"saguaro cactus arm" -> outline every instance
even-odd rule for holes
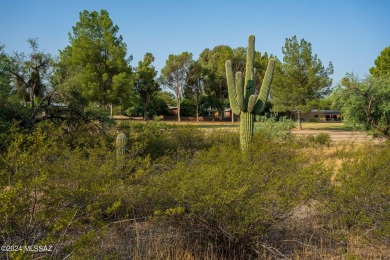
[[[254,75],[255,77],[254,65],[255,51],[254,49],[255,37],[254,35],[250,35],[248,39],[248,43],[247,54],[246,62],[245,83],[245,91],[244,95],[247,102],[248,102],[250,95],[254,95]]]
[[[257,103],[257,97],[259,96],[255,95],[251,95],[249,98],[248,105],[248,111],[249,113],[253,113],[254,110]]]
[[[230,106],[234,114],[240,115],[240,108],[237,101],[237,97],[236,86],[234,80],[234,76],[232,66],[232,64],[230,60],[227,60],[225,63],[227,79],[228,91]]]
[[[240,111],[244,112],[246,111],[246,107],[244,95],[244,86],[243,82],[242,73],[240,72],[236,72],[236,87],[237,101]]]
[[[254,112],[256,114],[260,114],[263,110],[267,101],[270,89],[270,86],[272,82],[274,69],[275,65],[275,61],[274,59],[270,59],[268,63],[268,64],[264,78],[261,86],[259,95],[258,95],[256,104]]]

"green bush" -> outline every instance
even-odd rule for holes
[[[255,132],[260,132],[265,136],[271,139],[282,140],[290,140],[292,136],[291,135],[291,131],[294,127],[294,121],[285,117],[282,117],[278,119],[275,117],[258,116],[256,117],[257,121],[255,124]]]
[[[307,141],[312,144],[319,145],[330,146],[332,140],[330,134],[328,133],[320,133],[316,136],[310,135],[307,137]]]
[[[250,247],[254,237],[265,237],[274,225],[288,216],[295,207],[318,192],[326,182],[325,177],[318,165],[305,166],[303,157],[297,155],[292,145],[278,143],[260,135],[255,135],[255,141],[246,152],[242,153],[239,144],[222,143],[218,146],[213,146],[209,150],[197,152],[191,161],[181,162],[176,165],[169,171],[162,175],[153,176],[148,187],[154,187],[150,193],[153,198],[159,198],[156,202],[161,208],[156,211],[156,215],[165,215],[174,224],[212,237],[216,237],[229,244],[237,246]]]
[[[390,167],[389,159],[390,157],[390,146],[386,144],[380,147],[376,146],[367,146],[363,149],[343,154],[341,158],[343,161],[342,167],[336,175],[335,184],[332,189],[330,200],[331,217],[332,223],[336,225],[338,230],[345,230],[354,231],[360,233],[364,232],[367,235],[372,234],[390,241],[390,177],[389,179]]]
[[[310,117],[309,122],[317,123],[321,121],[317,118],[311,118]]]
[[[329,146],[331,142],[331,137],[329,133],[319,133],[315,138],[315,142],[319,144]]]
[[[57,256],[65,256],[72,251],[83,250],[88,244],[81,245],[80,241],[85,239],[92,232],[104,231],[104,226],[111,222],[121,219],[136,218],[148,211],[145,203],[141,202],[138,196],[140,179],[149,171],[150,161],[147,157],[128,158],[124,164],[125,172],[116,166],[114,140],[110,146],[105,138],[90,140],[88,135],[83,136],[72,133],[73,138],[79,136],[80,140],[73,140],[72,144],[84,144],[77,147],[71,148],[61,129],[43,123],[32,133],[15,133],[7,149],[1,156],[0,183],[0,198],[2,202],[0,206],[0,244],[19,245],[49,244],[53,245],[58,249]]]
[[[183,153],[187,153],[194,154],[197,150],[205,148],[209,146],[208,142],[206,141],[204,133],[196,127],[190,126],[176,126],[170,125],[157,121],[150,121],[146,123],[135,123],[123,124],[119,126],[120,131],[124,132],[129,138],[129,143],[131,144],[130,153],[142,156],[149,156],[153,160],[167,155],[174,156]]]

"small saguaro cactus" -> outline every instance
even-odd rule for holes
[[[236,72],[235,78],[232,69],[232,62],[228,59],[225,64],[227,80],[230,106],[234,114],[240,115],[240,142],[243,149],[247,148],[253,139],[254,123],[255,115],[261,113],[265,106],[268,97],[273,75],[275,60],[270,58],[263,81],[260,90],[255,89],[255,80],[256,70],[254,67],[254,60],[255,54],[254,45],[255,39],[254,35],[250,35],[248,41],[246,64],[246,69],[244,83],[243,81],[241,72]]]
[[[128,139],[124,133],[120,133],[117,135],[116,142],[116,156],[117,160],[118,160],[124,156],[126,151],[126,147],[128,140]]]

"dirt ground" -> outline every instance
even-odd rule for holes
[[[331,137],[332,142],[344,142],[342,141],[361,143],[368,141],[380,142],[383,140],[371,137],[373,136],[361,131],[346,130],[343,123],[338,122],[334,123],[331,123],[303,123],[303,130],[293,129],[292,133],[298,136],[315,136],[321,133],[328,133]],[[202,121],[200,122],[183,120],[182,122],[173,121],[169,121],[163,120],[162,122],[169,124],[180,125],[192,125],[201,127],[210,131],[213,130],[217,130],[238,131],[239,123],[237,122],[232,123],[225,121]],[[123,120],[126,121],[130,119],[132,121],[144,122],[142,118],[131,118],[124,116],[114,116],[114,119],[121,121]]]
[[[327,133],[330,135],[333,142],[348,141],[357,142],[361,142],[373,140],[373,137],[364,132],[358,131],[353,131],[331,130],[298,130],[294,129],[292,132],[296,135],[301,136],[307,136],[311,135],[315,136],[319,134],[320,133]]]

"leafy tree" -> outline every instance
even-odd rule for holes
[[[147,115],[148,115],[150,119],[152,116],[169,115],[169,106],[172,106],[176,104],[176,101],[173,93],[165,91],[155,91],[149,98],[147,108]],[[128,115],[142,115],[143,111],[143,106],[142,108],[139,104],[138,106],[134,106],[127,109],[127,111],[126,111]]]
[[[186,87],[186,94],[195,97],[196,113],[197,122],[199,122],[199,105],[200,99],[203,93],[204,82],[205,74],[203,69],[201,65],[198,61],[192,63],[190,67],[190,71],[191,77]]]
[[[206,48],[200,55],[198,61],[203,66],[204,82],[204,91],[207,96],[214,96],[207,99],[210,100],[216,100],[210,108],[217,109],[219,112],[220,118],[223,114],[223,109],[225,109],[228,103],[228,94],[225,67],[225,60],[232,60],[233,71],[241,71],[245,74],[246,54],[246,48],[240,47],[233,49],[230,47],[225,45],[215,46],[212,50]],[[263,55],[259,52],[255,52],[255,57],[254,66],[259,69],[256,72],[257,77],[263,77],[268,63],[269,58],[267,52]],[[260,80],[256,83],[260,84]]]
[[[62,119],[57,107],[54,106],[59,97],[51,88],[50,78],[52,73],[52,59],[50,55],[39,50],[36,39],[29,39],[28,42],[31,48],[31,53],[28,54],[15,52],[11,55],[6,55],[2,50],[0,69],[2,90],[1,95],[2,102],[7,101],[7,105],[3,108],[14,114],[8,116],[7,120],[15,119],[19,120],[21,127],[30,128],[40,121],[48,120]]]
[[[216,96],[212,95],[208,95],[206,94],[201,97],[199,105],[200,110],[200,114],[204,116],[210,116],[210,109],[211,109],[215,108],[215,104],[218,104],[219,102],[219,101]]]
[[[32,130],[39,123],[48,120],[58,124],[66,122],[68,130],[71,125],[76,126],[89,121],[76,102],[69,102],[68,93],[56,88],[56,77],[53,76],[53,61],[50,55],[44,52],[39,50],[37,41],[34,39],[28,39],[31,49],[31,53],[27,54],[15,52],[11,55],[5,54],[3,50],[0,50],[0,85],[1,89],[0,94],[0,121],[4,120],[4,124],[0,124],[4,129],[8,128],[13,120],[17,121],[20,127]]]
[[[383,75],[390,73],[390,46],[389,46],[385,48],[376,59],[375,62],[375,67],[370,68],[370,72],[372,75],[377,77]]]
[[[166,105],[167,103],[167,106],[173,106],[176,102],[174,94],[170,93],[172,92],[162,91],[158,91],[154,96],[158,98],[159,99],[163,100]]]
[[[366,130],[375,129],[382,133],[386,137],[390,140],[390,75],[380,76],[375,78],[371,76],[363,80],[359,80],[354,74],[348,74],[342,81],[340,85],[334,90],[335,100],[335,106],[341,110],[346,123],[355,126],[362,127]]]
[[[309,110],[312,102],[317,100],[329,92],[332,81],[329,77],[333,72],[333,66],[331,61],[326,69],[323,65],[321,61],[317,56],[312,54],[312,49],[311,44],[303,39],[299,43],[296,35],[291,38],[287,38],[282,51],[284,55],[283,62],[277,66],[271,92],[273,104],[273,110],[276,112],[297,111],[298,117],[299,129],[302,129],[300,117],[302,111]]]
[[[173,104],[175,103],[174,99],[172,102],[167,102],[167,97],[165,94],[168,92],[163,92],[159,91],[155,93],[150,97],[150,103],[148,106],[148,113],[150,116],[159,115],[157,116],[164,115],[169,115],[169,104]]]
[[[117,25],[114,25],[108,14],[105,10],[89,12],[86,10],[80,13],[80,19],[72,29],[73,33],[69,33],[69,40],[70,44],[62,51],[60,51],[60,59],[57,71],[60,75],[58,78],[63,87],[77,93],[87,102],[96,102],[101,106],[109,106],[111,117],[113,104],[119,104],[123,99],[127,98],[129,92],[131,68],[129,64],[131,57],[126,59],[127,48],[122,37],[117,35],[119,29]]]
[[[225,101],[228,97],[226,76],[225,73],[225,61],[233,58],[233,50],[228,46],[224,45],[220,45],[215,47],[211,50],[207,48],[200,54],[199,58],[199,62],[202,66],[205,74],[204,89],[206,95],[209,96],[209,100],[213,99],[216,102],[210,104],[212,109],[216,109],[219,111],[219,115],[222,116],[224,107],[225,109]]]
[[[181,122],[180,113],[180,107],[181,101],[183,97],[185,87],[188,83],[190,79],[190,67],[192,62],[193,62],[192,58],[192,54],[187,52],[183,52],[182,54],[176,55],[169,55],[168,59],[167,59],[165,67],[161,70],[161,77],[162,83],[175,92],[177,104],[178,117],[178,121]]]
[[[12,91],[12,87],[11,84],[10,79],[7,74],[5,69],[7,68],[3,65],[7,64],[8,57],[4,51],[4,46],[0,44],[0,134],[9,127],[9,124],[14,115],[14,114],[11,108],[10,99]]]
[[[256,68],[256,77],[259,78],[263,78],[265,74],[268,65],[269,59],[274,58],[271,54],[270,57],[266,51],[262,54],[255,50],[254,65]],[[233,55],[232,59],[233,71],[240,71],[245,72],[246,66],[246,48],[242,47],[238,47],[238,48],[233,49]],[[261,83],[259,80],[257,83],[259,86]]]
[[[145,53],[143,61],[139,62],[138,66],[135,70],[134,79],[134,87],[135,91],[139,94],[143,107],[143,114],[144,120],[146,119],[147,107],[148,102],[150,98],[155,92],[159,90],[159,86],[155,79],[157,72],[154,67],[155,66],[150,65],[154,62],[154,56],[150,53]]]
[[[4,46],[0,45],[0,96],[0,108],[3,108],[5,105],[12,89],[10,79],[8,76],[7,70],[8,58],[7,54],[4,51]]]
[[[47,77],[51,67],[50,65],[51,59],[50,55],[42,52],[38,50],[38,44],[36,39],[29,39],[28,42],[32,51],[28,56],[23,53],[15,53],[7,58],[2,60],[3,64],[2,66],[5,73],[7,74],[13,85],[14,89],[24,101],[30,105],[31,111],[34,111],[36,106],[36,99],[43,97],[47,89]]]

